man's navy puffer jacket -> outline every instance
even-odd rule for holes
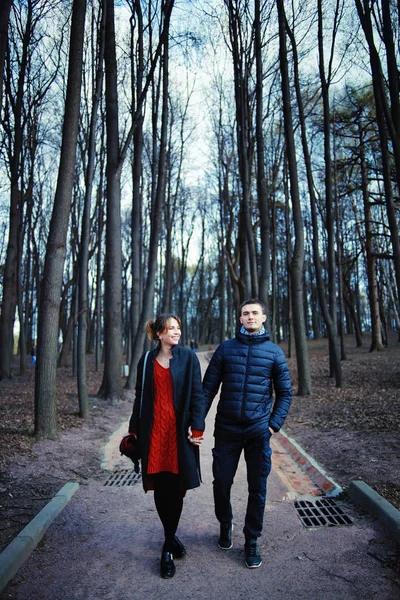
[[[261,335],[246,335],[238,332],[235,338],[226,341],[219,345],[211,359],[203,380],[203,388],[206,396],[208,412],[221,383],[222,387],[216,415],[215,434],[223,436],[239,434],[249,437],[257,436],[271,428],[277,432],[281,428],[288,413],[292,399],[292,388],[289,371],[284,354],[278,346],[271,342],[268,332]],[[273,390],[276,395],[273,403]]]

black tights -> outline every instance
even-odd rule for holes
[[[183,504],[183,498],[185,493],[180,486],[180,476],[167,472],[163,472],[152,476],[154,484],[154,499],[156,508],[160,519],[164,528],[165,541],[163,551],[173,552],[174,539],[181,515]]]

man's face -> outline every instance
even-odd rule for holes
[[[241,312],[240,321],[247,331],[254,333],[260,330],[262,326],[266,319],[266,314],[263,313],[260,304],[248,304],[243,306]]]

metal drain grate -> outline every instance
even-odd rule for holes
[[[107,486],[121,487],[122,486],[131,486],[139,482],[141,478],[141,474],[136,472],[131,469],[120,469],[122,470],[117,470],[112,473],[105,482],[104,485]]]
[[[302,523],[306,528],[341,526],[351,525],[352,521],[335,502],[332,498],[319,498],[314,500],[299,500],[295,502],[295,507]]]

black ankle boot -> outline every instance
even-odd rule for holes
[[[165,551],[163,550],[161,557],[160,570],[160,574],[162,578],[172,578],[175,574],[176,568],[173,560],[173,556],[171,552]]]
[[[176,535],[174,538],[172,552],[174,558],[177,559],[183,558],[187,553],[187,551],[185,547]]]

